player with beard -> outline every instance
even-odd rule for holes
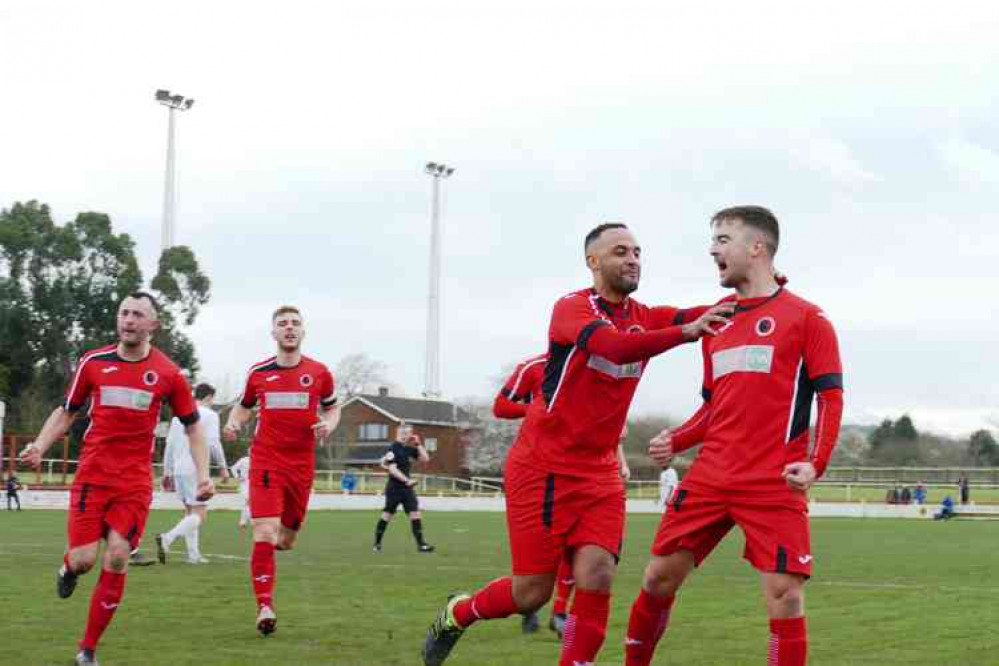
[[[669,622],[675,595],[695,566],[700,564],[735,524],[746,534],[743,555],[761,574],[763,592],[770,621],[769,666],[805,666],[807,659],[807,634],[804,613],[804,586],[813,569],[806,492],[827,467],[837,440],[843,406],[843,379],[836,335],[827,315],[818,307],[790,292],[774,277],[773,260],[779,241],[778,220],[768,209],[756,206],[740,206],[719,211],[712,219],[711,255],[718,266],[721,285],[736,290],[727,300],[737,307],[730,321],[717,335],[703,339],[703,406],[681,427],[665,430],[650,442],[650,456],[664,467],[676,454],[701,443],[701,449],[678,489],[656,535],[640,594],[632,606],[626,641],[626,665],[647,666]],[[810,412],[815,396],[818,403],[814,440],[810,445]]]
[[[68,543],[57,579],[57,593],[67,599],[74,592],[78,577],[96,565],[101,538],[105,541],[101,572],[93,592],[84,636],[79,644],[76,665],[97,665],[96,650],[100,639],[122,601],[131,549],[137,546],[147,521],[152,494],[151,445],[161,406],[166,402],[184,425],[196,470],[198,500],[207,500],[215,492],[208,474],[208,453],[197,410],[190,388],[179,367],[149,342],[158,324],[156,300],[146,292],[136,292],[123,299],[117,314],[118,344],[86,352],[79,361],[64,404],[52,411],[37,438],[22,451],[20,459],[36,468],[54,442],[63,437],[86,402],[90,401],[90,425],[84,437],[80,463],[71,489],[68,522]]]
[[[335,393],[334,378],[325,365],[301,354],[301,344],[305,336],[304,322],[298,307],[281,306],[272,315],[272,336],[277,344],[277,354],[251,367],[241,396],[231,411],[224,432],[226,439],[235,440],[241,427],[251,418],[253,407],[260,407],[258,425],[250,451],[250,511],[252,520],[253,546],[251,558],[251,577],[258,608],[256,628],[265,637],[275,631],[277,622],[273,600],[276,570],[275,551],[292,549],[305,518],[314,475],[316,436],[323,440],[335,429],[340,416]]]
[[[533,400],[505,466],[507,516],[513,574],[495,580],[471,596],[463,594],[452,596],[427,632],[423,654],[426,666],[441,665],[465,630],[476,621],[536,611],[551,597],[558,565],[566,549],[570,549],[577,588],[567,623],[559,663],[566,666],[593,662],[604,640],[611,590],[625,524],[625,489],[619,476],[618,443],[637,384],[651,358],[685,342],[713,333],[713,327],[722,325],[733,306],[727,303],[708,310],[683,311],[673,307],[649,307],[630,298],[639,285],[642,251],[631,231],[621,223],[608,223],[594,228],[584,239],[585,260],[593,276],[592,287],[566,295],[555,304],[549,329],[549,346],[540,400]]]

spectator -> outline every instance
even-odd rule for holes
[[[920,481],[916,486],[913,495],[914,500],[917,505],[923,505],[925,502],[927,497],[927,493],[926,489]]]
[[[907,486],[902,488],[901,495],[900,499],[902,504],[907,505],[911,504],[912,500],[912,496],[910,488]]]
[[[12,502],[16,502],[17,506],[17,511],[21,511],[21,505],[17,491],[21,489],[21,485],[16,476],[12,473],[8,473],[5,484],[7,503],[7,510],[10,511],[11,509]]]
[[[886,495],[886,500],[885,500],[887,504],[894,504],[894,495],[895,491],[894,488],[888,488]]]
[[[344,494],[349,495],[355,490],[357,483],[357,478],[353,471],[348,469],[346,470],[341,479],[341,489]]]
[[[967,476],[962,474],[959,479],[958,484],[960,495],[960,501],[961,505],[965,505],[969,503],[970,495],[970,489]]]
[[[946,495],[942,503],[940,512],[934,515],[934,520],[947,520],[951,518],[955,515],[954,508],[954,500],[950,495]]]

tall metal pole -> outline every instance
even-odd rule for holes
[[[454,168],[440,163],[429,162],[424,169],[431,176],[432,184],[430,255],[426,345],[424,398],[438,399],[442,396],[440,382],[440,327],[441,293],[440,283],[441,271],[441,180],[450,176],[454,172]]]
[[[168,134],[165,181],[163,209],[162,234],[162,250],[164,251],[174,246],[175,204],[176,200],[175,189],[175,107],[168,106]]]
[[[163,210],[162,233],[162,251],[173,247],[175,240],[176,188],[175,147],[175,112],[189,110],[195,101],[191,98],[186,98],[181,95],[175,95],[166,90],[156,90],[155,100],[168,108],[168,136]]]

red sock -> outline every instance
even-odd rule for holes
[[[572,609],[566,623],[559,666],[572,666],[594,662],[606,636],[606,627],[609,614],[610,596],[609,592],[576,589]]]
[[[102,570],[92,594],[87,622],[84,637],[78,646],[82,649],[96,650],[99,640],[113,618],[122,598],[125,585],[126,574]]]
[[[454,617],[460,626],[466,627],[478,620],[504,618],[514,614],[519,611],[512,594],[512,577],[505,577],[496,579],[474,594],[470,599],[464,600],[454,606]]]
[[[671,608],[674,601],[674,596],[659,597],[649,594],[646,590],[642,589],[631,610],[625,644],[626,666],[647,666],[651,663],[655,649],[669,622]]]
[[[565,615],[569,598],[571,595],[575,582],[573,576],[572,563],[571,559],[562,558],[556,576],[556,590],[552,613]]]
[[[805,666],[807,659],[807,629],[806,622],[804,617],[783,619],[770,619],[770,638],[768,659],[767,666]]]
[[[268,542],[254,542],[251,560],[251,571],[254,593],[256,597],[258,608],[266,605],[273,608],[273,592],[275,584],[275,578],[276,568],[274,555],[275,551],[275,545]]]

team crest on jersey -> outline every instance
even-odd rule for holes
[[[310,386],[315,382],[311,375],[306,374],[300,377],[300,384],[304,387],[308,387]]]
[[[757,336],[766,337],[772,334],[776,328],[776,322],[774,318],[770,316],[764,316],[756,322],[755,329]]]
[[[155,371],[149,370],[144,373],[143,378],[143,382],[148,386],[153,386],[157,384],[158,380],[158,375]]]

